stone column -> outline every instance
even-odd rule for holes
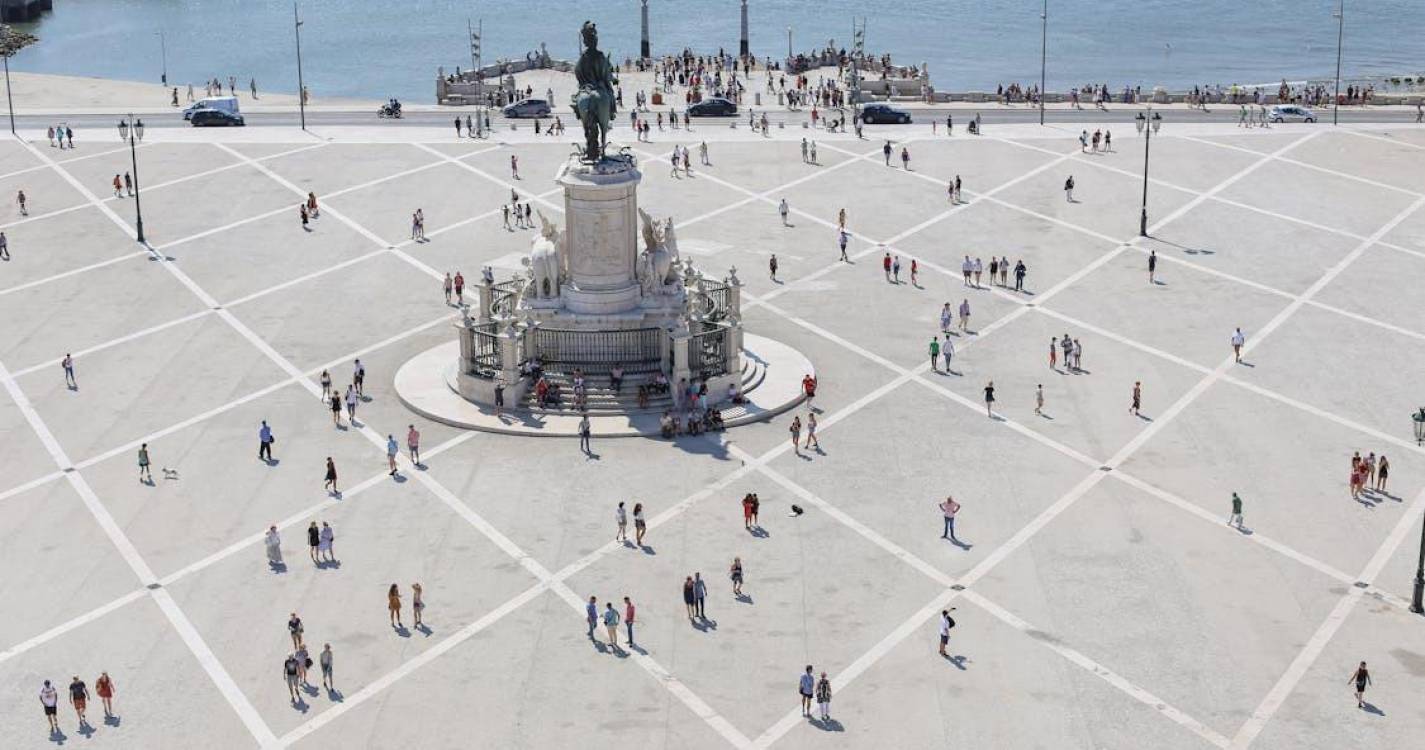
[[[676,394],[676,390],[684,380],[691,380],[690,359],[690,343],[691,335],[687,324],[684,320],[672,333],[673,370],[670,376],[670,383]],[[679,398],[675,397],[675,402],[679,407],[683,406]]]
[[[648,0],[641,0],[641,34],[640,53],[642,58],[647,59],[651,59],[651,52],[649,36],[649,21]]]
[[[740,383],[741,379],[741,352],[743,344],[743,328],[739,317],[729,317],[727,321],[728,327],[725,332],[724,349],[727,373]]]
[[[741,5],[741,27],[739,51],[739,55],[745,58],[749,53],[749,36],[748,9],[747,0],[742,0]]]
[[[491,309],[493,302],[493,282],[486,280],[478,289],[478,302],[479,308],[477,314],[477,320],[482,323],[490,322],[491,318]]]
[[[638,306],[641,298],[640,286],[635,274],[635,263],[638,250],[639,218],[637,211],[636,189],[642,175],[631,162],[609,157],[596,164],[585,164],[572,157],[555,179],[564,189],[565,207],[564,260],[568,270],[568,279],[562,288],[565,309],[578,314],[615,314],[630,311]]]
[[[737,276],[735,266],[730,268],[729,273],[725,280],[727,291],[726,300],[727,310],[727,314],[731,317],[740,319],[741,312],[740,307],[740,292],[742,284]]]
[[[451,324],[459,331],[459,348],[460,352],[459,373],[466,373],[470,372],[473,349],[473,340],[474,334],[466,323],[464,321]]]
[[[505,382],[508,387],[519,381],[520,377],[519,365],[523,358],[523,336],[514,326],[512,320],[506,322],[499,335],[499,344],[501,353],[499,377]]]

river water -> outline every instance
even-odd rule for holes
[[[1338,24],[1333,14],[1339,0],[1050,0],[1048,14],[1048,84],[1051,91],[1092,82],[1180,88],[1196,85],[1332,78],[1335,72]],[[639,51],[638,1],[539,0],[479,3],[444,0],[302,0],[302,55],[304,78],[314,95],[430,101],[437,65],[470,67],[466,19],[483,19],[486,64],[498,56],[520,57],[543,42],[554,57],[576,58],[578,25],[590,18],[600,26],[601,46],[620,60]],[[54,0],[55,10],[27,27],[42,40],[11,60],[14,70],[158,81],[165,64],[171,83],[199,82],[213,76],[256,77],[261,90],[297,90],[292,4],[265,0]],[[867,18],[867,50],[893,53],[897,64],[927,63],[938,90],[992,90],[997,83],[1038,81],[1040,66],[1042,0],[750,0],[751,51],[759,55],[785,56],[790,26],[793,48],[801,52],[833,40],[849,47],[853,16]],[[1343,75],[1352,78],[1425,75],[1425,0],[1349,0],[1346,7]],[[737,0],[649,0],[654,54],[690,47],[697,51],[738,50],[739,8]]]

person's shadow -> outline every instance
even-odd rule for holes
[[[49,737],[50,741],[60,745],[65,744],[63,743],[68,740],[67,734],[66,736],[63,731],[59,729],[55,729],[50,732]]]
[[[962,671],[967,671],[968,658],[964,655],[957,654],[953,656],[947,655],[942,658],[948,663]]]
[[[753,537],[763,539],[770,537],[770,533],[760,526],[751,526],[748,530]]]
[[[1363,702],[1362,710],[1368,713],[1380,716],[1386,716],[1385,712],[1370,702]]]
[[[112,713],[111,715],[105,717],[104,722],[106,726],[117,728],[121,725],[121,717]]]
[[[333,702],[339,703],[344,701],[344,694],[333,688],[329,688],[327,691],[327,698]]]
[[[845,731],[844,726],[837,720],[830,718],[823,720],[819,718],[813,718],[809,721],[812,725],[824,731],[835,732],[841,732]]]
[[[735,600],[740,603],[749,605],[753,604],[753,598],[749,595],[745,593],[735,594]]]
[[[693,627],[699,631],[705,633],[716,630],[718,626],[716,621],[702,616],[700,616],[692,621]]]

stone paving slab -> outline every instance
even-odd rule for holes
[[[1408,613],[1425,459],[1408,431],[1418,369],[1421,185],[1410,182],[1425,140],[1418,128],[1288,126],[1262,131],[1171,120],[1154,142],[1149,208],[1155,239],[1137,239],[1142,145],[1125,117],[1113,153],[1077,155],[1077,126],[996,125],[982,139],[876,126],[865,140],[815,131],[822,167],[800,162],[801,131],[700,126],[642,143],[645,208],[675,218],[686,255],[713,276],[738,266],[748,332],[794,345],[819,375],[817,410],[821,450],[791,451],[785,415],[700,439],[596,441],[592,459],[567,442],[463,431],[421,418],[402,405],[393,385],[403,362],[452,338],[438,276],[448,270],[514,272],[534,230],[506,231],[497,212],[513,186],[524,199],[548,189],[569,144],[522,128],[483,142],[457,141],[449,128],[153,130],[138,152],[152,256],[124,236],[136,208],[128,198],[105,201],[121,222],[107,218],[46,159],[104,201],[106,176],[128,156],[112,135],[71,152],[0,147],[0,182],[33,195],[29,220],[0,209],[14,259],[0,266],[0,430],[6,435],[0,530],[1,595],[21,608],[0,626],[0,745],[45,746],[38,683],[109,670],[119,687],[120,726],[97,724],[88,744],[121,746],[254,745],[269,731],[279,745],[551,746],[575,743],[779,747],[970,744],[1015,747],[1308,747],[1401,744],[1425,728],[1412,703],[1425,659],[1417,617]],[[319,690],[294,709],[279,679],[290,611],[336,650],[339,697]],[[588,594],[638,603],[641,652],[624,658],[588,643],[577,602]],[[369,371],[356,429],[341,430],[291,368],[346,384],[358,355]],[[929,372],[925,349],[945,300],[970,299],[975,315],[949,375]],[[957,266],[965,254],[1026,259],[1029,293],[964,287]],[[807,663],[832,674],[834,725],[797,716],[794,678]],[[430,635],[389,629],[383,592],[425,583]],[[1345,486],[1352,451],[1391,456],[1390,491],[1352,501]],[[615,502],[645,502],[651,525],[645,551],[611,545]],[[416,424],[425,460],[390,477],[378,442]],[[303,531],[313,519],[335,527],[340,565],[317,569],[305,555]],[[709,623],[690,623],[680,606],[680,581],[696,570],[710,579]],[[1067,332],[1084,343],[1084,374],[1048,371],[1047,339]],[[663,160],[672,144],[708,141],[713,165],[674,179]],[[916,286],[888,284],[877,265],[882,251],[926,262]],[[1356,710],[1344,681],[1361,658],[1372,664],[1374,714]],[[941,541],[938,501],[951,492],[964,503],[957,527],[969,550]],[[296,220],[297,190],[311,185],[329,210],[307,235]],[[957,607],[950,663],[935,655],[936,614],[946,601]],[[140,442],[177,478],[138,484],[134,456]],[[266,566],[259,534],[281,524],[287,572]],[[835,262],[837,208],[847,207],[855,264]],[[253,442],[262,418],[277,431],[276,465],[259,463]],[[913,173],[877,163],[884,138],[911,149]],[[738,525],[743,493],[762,497],[761,536]],[[725,571],[734,554],[745,561],[748,601],[733,600]],[[136,569],[151,569],[177,605],[164,613]],[[1248,534],[1225,526],[1231,491],[1243,493]],[[1247,334],[1246,365],[1223,365],[1236,324]],[[75,351],[80,390],[66,389],[56,361]],[[1145,383],[1144,420],[1125,413],[1132,380]],[[962,173],[967,205],[951,207],[941,181]],[[339,465],[341,498],[320,486],[326,456]],[[422,207],[430,242],[409,242],[409,215]],[[174,272],[233,309],[213,312]],[[984,416],[982,387],[997,384],[997,419]],[[1156,249],[1162,285],[1147,284],[1145,253]],[[1072,169],[1082,203],[1067,204],[1060,188]],[[781,192],[795,211],[787,229],[774,210]],[[1043,383],[1048,418],[1034,415],[1033,386]],[[77,742],[72,710],[60,708],[67,742]],[[780,284],[765,273],[771,252],[781,260]]]

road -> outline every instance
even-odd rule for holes
[[[417,126],[451,126],[455,116],[475,115],[475,108],[451,108],[438,111],[412,111],[399,120],[378,119],[373,111],[317,111],[306,114],[308,127],[381,125],[395,128]],[[963,125],[978,112],[985,125],[1038,122],[1039,112],[1031,108],[1006,109],[992,104],[984,110],[904,107],[919,125],[933,120],[943,123],[946,114],[953,116],[957,126]],[[1082,109],[1049,109],[1045,111],[1045,123],[1109,123],[1128,124],[1141,108],[1117,104],[1108,110]],[[117,126],[117,118],[112,115],[70,115],[62,116],[16,115],[16,126],[24,128],[43,128],[61,121],[78,131]],[[1414,108],[1345,109],[1339,114],[1342,123],[1414,123],[1416,116]],[[1231,105],[1219,105],[1206,112],[1177,109],[1161,109],[1165,117],[1190,122],[1236,122],[1240,109]],[[301,122],[297,112],[287,113],[250,113],[244,116],[249,127],[296,127]],[[767,111],[769,121],[798,125],[810,118],[807,110],[793,112],[779,109]],[[144,127],[188,127],[179,114],[144,117]],[[507,129],[508,119],[492,115],[491,124],[497,130]],[[1329,109],[1318,112],[1325,124],[1330,122]],[[567,128],[573,120],[572,113],[561,113]],[[704,118],[704,123],[726,122],[729,118]],[[627,124],[626,113],[617,124]]]

